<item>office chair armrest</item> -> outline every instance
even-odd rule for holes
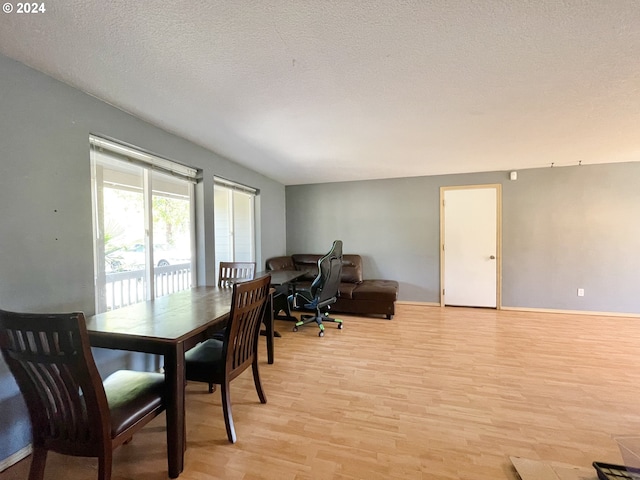
[[[308,290],[296,290],[293,294],[288,296],[288,300],[291,306],[295,309],[303,308],[307,308],[305,305],[311,303],[315,300]]]
[[[332,297],[317,304],[317,308],[323,308],[333,304],[337,302],[337,297]],[[316,308],[316,306],[312,307],[315,308]]]

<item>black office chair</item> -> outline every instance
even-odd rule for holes
[[[323,322],[327,321],[337,323],[338,329],[342,329],[343,325],[342,320],[329,317],[328,311],[337,300],[342,270],[342,240],[336,240],[327,254],[318,260],[318,273],[308,290],[295,291],[289,298],[292,309],[315,312],[311,315],[301,315],[301,320],[297,322],[293,328],[294,333],[302,325],[313,322],[318,324],[320,337],[324,336],[324,327]]]

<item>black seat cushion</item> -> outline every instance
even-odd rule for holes
[[[199,344],[185,353],[185,363],[187,371],[187,378],[195,380],[197,377],[201,381],[212,381],[221,377],[224,372],[225,364],[222,356],[223,352],[223,341],[216,338],[212,338]]]
[[[154,410],[163,408],[164,403],[165,389],[164,375],[159,373],[142,372],[122,370],[114,373],[105,379],[103,383],[111,414],[111,434],[112,438],[133,425],[146,415]]]

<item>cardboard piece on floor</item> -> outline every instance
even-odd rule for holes
[[[589,469],[556,462],[548,462],[539,460],[535,460],[512,456],[510,459],[519,476],[523,480],[597,480],[598,478],[595,469]]]

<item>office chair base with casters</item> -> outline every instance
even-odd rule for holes
[[[298,327],[314,322],[318,323],[319,331],[318,336],[323,337],[325,328],[323,322],[331,322],[336,323],[338,329],[343,329],[343,324],[342,320],[330,317],[328,312],[321,313],[319,312],[315,315],[301,315],[300,321],[296,322],[293,328],[294,333],[298,331]]]

